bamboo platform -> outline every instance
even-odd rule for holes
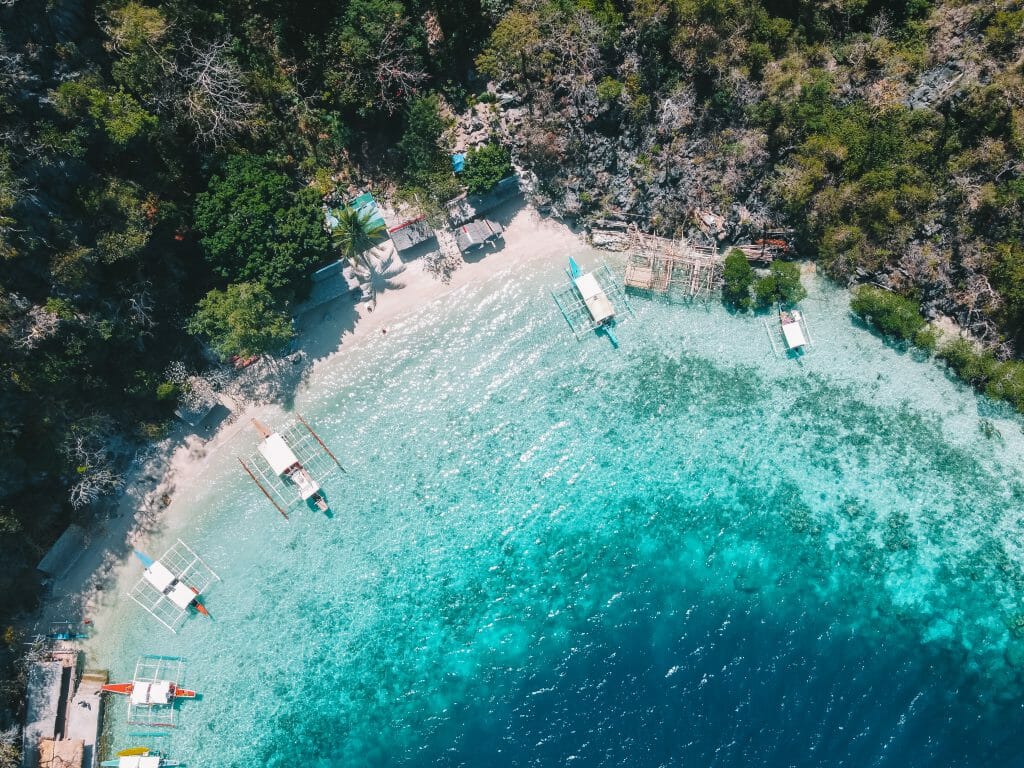
[[[678,292],[690,298],[706,300],[721,284],[722,262],[714,248],[692,245],[684,239],[672,240],[654,235],[642,233],[635,225],[631,225],[628,234],[627,256],[624,282],[628,289],[659,293]]]

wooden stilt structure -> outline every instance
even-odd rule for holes
[[[721,280],[721,260],[714,248],[692,245],[684,239],[673,240],[640,232],[635,224],[629,227],[625,276],[625,284],[627,288],[666,294],[672,291],[677,291],[690,298],[708,299]]]

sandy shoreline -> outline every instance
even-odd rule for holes
[[[249,425],[250,418],[280,407],[280,402],[233,409],[230,417],[206,435],[197,435],[195,430],[179,423],[173,433],[134,463],[127,476],[125,486],[106,513],[93,521],[88,528],[85,548],[64,575],[52,581],[38,611],[25,624],[36,632],[44,632],[51,622],[92,620],[101,607],[103,594],[115,587],[132,550],[158,529],[172,502],[194,484],[215,455]],[[308,386],[308,381],[327,367],[343,362],[346,350],[357,342],[369,343],[375,335],[385,344],[387,327],[427,303],[456,292],[464,286],[484,281],[503,271],[540,259],[564,259],[575,250],[588,247],[582,237],[565,225],[540,216],[533,208],[516,204],[499,210],[495,217],[505,225],[504,244],[461,263],[446,282],[430,272],[422,258],[402,263],[389,240],[376,255],[383,274],[378,276],[376,300],[362,302],[345,295],[311,309],[296,318],[297,349],[309,358],[299,390]]]

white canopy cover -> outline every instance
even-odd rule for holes
[[[259,452],[266,459],[272,470],[278,475],[282,475],[299,461],[291,449],[279,433],[273,433],[257,446]]]
[[[614,315],[614,310],[603,289],[598,282],[593,273],[588,273],[574,280],[576,286],[594,322],[600,323]]]
[[[788,349],[793,350],[805,346],[807,341],[799,323],[800,316],[798,312],[793,312],[791,322],[782,322],[782,330]]]

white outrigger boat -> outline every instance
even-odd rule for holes
[[[779,327],[774,334],[769,326],[767,319],[763,320],[773,351],[777,356],[781,356],[776,340],[781,341],[781,345],[784,352],[797,356],[804,354],[813,344],[804,314],[797,309],[784,310],[780,307],[778,311]]]
[[[192,610],[210,618],[210,613],[201,601],[202,595],[218,577],[196,553],[179,539],[164,555],[156,559],[136,550],[135,554],[144,566],[143,575],[129,593],[129,597],[141,606],[162,624],[173,632]]]
[[[103,761],[99,765],[105,768],[169,768],[182,765],[182,763],[170,761],[159,752],[146,747],[136,747],[119,751],[115,759]]]
[[[329,504],[320,482],[336,468],[345,470],[323,441],[300,415],[296,414],[298,421],[285,429],[276,431],[253,418],[253,425],[262,439],[258,445],[256,454],[249,459],[249,463],[239,457],[240,464],[284,518],[288,519],[287,509],[300,502],[311,503],[322,512],[330,513]],[[269,469],[269,474],[264,472],[263,465]]]
[[[606,335],[614,348],[618,348],[618,340],[613,330],[620,318],[618,310],[623,308],[628,314],[633,313],[624,293],[605,264],[592,271],[584,273],[575,260],[570,256],[566,272],[570,281],[568,286],[552,293],[557,305],[576,336],[579,340],[582,332],[593,331]]]
[[[257,448],[273,472],[282,478],[289,480],[297,487],[301,500],[310,500],[322,511],[326,512],[328,508],[326,500],[322,494],[320,485],[300,462],[298,458],[280,433],[274,432],[268,427],[253,418],[253,425],[263,439]]]
[[[199,698],[196,691],[183,687],[182,682],[184,674],[185,660],[180,657],[145,655],[138,658],[131,682],[106,684],[102,686],[102,692],[125,696],[128,701],[127,723],[135,725],[166,728],[175,727],[176,704],[178,700]]]

